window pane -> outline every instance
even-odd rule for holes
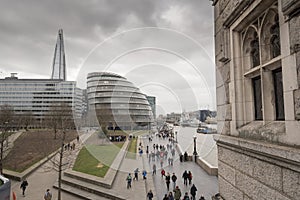
[[[275,70],[274,69],[273,74],[274,88],[275,94],[275,98],[276,116],[276,120],[283,120],[285,119],[284,106],[283,88],[282,79],[282,69],[280,68]]]
[[[253,87],[254,104],[255,112],[255,120],[261,120],[263,119],[262,110],[262,103],[261,86],[261,77],[259,76],[257,77],[252,79]]]
[[[251,50],[250,54],[251,54],[252,67],[256,67],[256,66],[260,65],[260,56],[259,45],[259,41],[257,35],[255,35],[255,39],[251,41],[250,46],[251,46]]]

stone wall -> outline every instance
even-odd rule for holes
[[[218,153],[219,161],[218,165],[219,185],[220,193],[224,199],[233,200],[255,200],[259,199],[290,200],[294,200],[299,199],[300,193],[300,156],[293,149],[270,146],[265,149],[265,144],[252,142],[249,143],[245,140],[239,141],[239,139],[226,136],[222,136],[223,138],[218,138]],[[288,153],[289,154],[294,154],[294,157],[286,158],[283,156]],[[273,148],[272,151],[275,154],[271,154],[266,149]],[[232,144],[236,144],[240,143],[240,147]]]

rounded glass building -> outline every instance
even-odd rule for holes
[[[128,130],[142,128],[150,124],[153,118],[151,108],[145,94],[144,94],[136,87],[129,81],[125,78],[117,74],[106,72],[94,72],[88,74],[87,79],[87,90],[89,110],[94,110],[96,114],[98,121],[102,128],[106,128],[109,130],[119,130],[117,129]]]

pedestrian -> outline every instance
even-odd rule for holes
[[[25,179],[24,179],[21,184],[20,187],[22,190],[22,195],[25,196],[25,191],[28,185],[28,181]]]
[[[168,192],[169,190],[170,180],[171,178],[169,173],[168,172],[166,176],[165,177],[165,179]]]
[[[165,170],[163,169],[161,169],[161,177],[165,176]]]
[[[175,156],[175,150],[174,147],[171,151],[172,156]]]
[[[177,177],[174,172],[171,178],[173,183],[173,189],[175,189],[176,185]]]
[[[202,196],[198,199],[201,200],[205,200],[205,199],[203,195],[200,195]]]
[[[183,198],[183,200],[190,200],[188,193],[189,192],[185,192],[185,194]]]
[[[133,180],[137,180],[138,182],[138,178],[139,168],[136,168],[134,171],[134,176]]]
[[[153,196],[154,196],[152,191],[151,188],[147,194],[147,196],[148,200],[152,200]]]
[[[44,200],[51,200],[52,199],[52,195],[50,191],[50,189],[47,189],[44,195]]]
[[[143,152],[142,147],[139,151],[140,156],[142,156]]]
[[[172,167],[173,165],[173,159],[174,158],[170,157],[170,163]]]
[[[129,173],[126,179],[127,183],[127,189],[131,188],[131,184],[132,180],[131,174]]]
[[[196,193],[197,189],[195,185],[193,184],[190,190],[190,193],[192,197],[192,200],[196,200]]]
[[[151,153],[152,157],[152,161],[155,161],[155,153],[153,152]]]
[[[76,140],[77,138],[77,143],[79,143],[79,135],[77,135]]]
[[[187,185],[187,183],[188,175],[187,170],[185,170],[182,176],[182,177],[184,181],[184,185],[188,186]]]
[[[192,174],[190,170],[188,173],[189,186],[190,184],[191,186],[192,180]]]
[[[169,200],[168,195],[166,193],[163,199],[164,200]]]
[[[172,192],[169,192],[168,199],[169,200],[174,200],[174,197]]]
[[[181,195],[181,191],[179,187],[177,185],[176,188],[173,190],[174,194],[174,199],[176,200],[180,200],[182,193]]]
[[[160,162],[161,167],[163,167],[163,162],[164,162],[162,158],[161,157]]]
[[[153,167],[153,176],[155,174],[156,176],[156,164],[154,162]]]
[[[144,169],[142,173],[143,177],[143,180],[147,179],[146,178],[147,173],[145,169]]]
[[[75,149],[75,143],[73,141],[72,148],[74,151]]]
[[[184,157],[184,161],[188,161],[188,155],[186,151],[185,150]]]

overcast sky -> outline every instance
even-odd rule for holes
[[[0,78],[7,76],[12,72],[18,73],[18,78],[51,78],[51,68],[58,29],[62,28],[64,32],[65,47],[67,67],[67,80],[77,81],[81,88],[85,87],[87,73],[95,71],[102,71],[113,72],[124,76],[148,95],[157,96],[157,110],[158,114],[196,110],[206,108],[215,109],[215,82],[213,30],[213,8],[210,0],[84,0],[28,0],[24,1],[18,0],[0,0]]]

